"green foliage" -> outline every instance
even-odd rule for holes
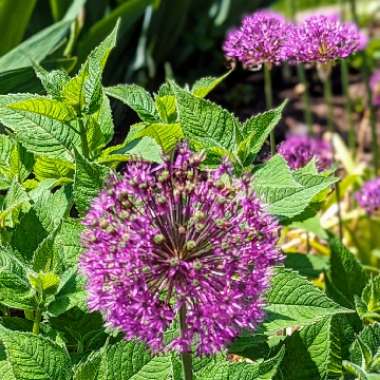
[[[64,19],[23,44],[32,58],[27,62],[17,49],[5,55],[5,67],[32,65],[45,93],[19,93],[0,96],[0,310],[0,379],[118,380],[131,379],[182,380],[181,357],[172,353],[153,354],[142,342],[125,340],[116,332],[104,327],[102,316],[87,309],[85,284],[78,263],[81,251],[82,218],[108,178],[118,176],[120,165],[131,160],[141,159],[157,164],[162,163],[163,154],[170,157],[177,143],[185,138],[194,150],[205,152],[205,168],[212,167],[226,157],[231,161],[236,175],[253,172],[252,188],[266,204],[268,210],[288,226],[301,226],[323,239],[327,236],[316,217],[310,219],[309,210],[319,211],[323,196],[337,179],[330,173],[318,173],[314,160],[301,170],[292,171],[278,154],[260,165],[255,162],[270,133],[279,121],[286,103],[242,122],[228,110],[205,98],[230,74],[202,78],[190,86],[181,87],[173,81],[163,84],[154,95],[134,83],[103,87],[102,79],[108,58],[117,41],[117,33],[133,23],[151,1],[124,1],[103,21],[93,27],[83,41],[84,51],[93,44],[89,41],[104,39],[88,56],[73,76],[60,68],[47,66],[44,60],[68,31],[69,21],[84,3],[78,0],[71,6],[51,0],[54,19]],[[336,240],[331,239],[331,258],[324,258],[292,253],[285,261],[286,268],[277,268],[266,296],[266,319],[256,332],[243,331],[227,352],[240,355],[239,359],[224,352],[211,358],[194,358],[194,373],[197,380],[284,379],[294,380],[342,378],[343,369],[365,373],[369,380],[378,373],[378,355],[379,277],[369,277],[355,257]],[[120,101],[136,113],[140,121],[126,130],[124,142],[115,132],[110,97]],[[317,287],[305,277],[319,279],[324,272],[327,278],[326,291]],[[122,14],[123,20],[113,28],[115,14]],[[293,365],[301,357],[302,362],[296,371]],[[46,40],[47,33],[51,33],[51,41]]]

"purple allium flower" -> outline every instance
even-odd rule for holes
[[[332,164],[333,158],[331,145],[327,142],[319,138],[316,138],[304,135],[292,135],[279,145],[278,149],[278,153],[284,157],[291,169],[298,169],[304,167],[312,158],[316,158],[316,162],[319,172],[329,168]]]
[[[374,105],[379,106],[380,106],[380,69],[378,70],[376,70],[371,77],[370,81],[370,85],[372,92],[372,101]]]
[[[237,60],[241,62],[246,68],[254,68],[259,67],[263,64],[279,64],[287,59],[287,32],[288,24],[282,16],[272,11],[259,11],[243,18],[240,28],[230,31],[227,35],[223,48],[225,54],[228,59]]]
[[[342,22],[336,17],[321,15],[313,16],[306,19],[300,24],[295,26],[289,30],[290,37],[288,47],[290,59],[295,62],[314,63],[326,63],[341,58],[346,58],[355,52],[359,50],[362,40],[361,32],[355,24],[351,22]]]
[[[355,194],[356,199],[361,208],[362,208],[371,214],[379,210],[380,208],[380,176],[374,179],[366,182],[362,187],[360,191]]]
[[[139,161],[128,164],[121,179],[113,179],[94,201],[84,221],[86,228],[82,238],[86,252],[82,255],[80,265],[88,280],[89,306],[91,310],[98,310],[103,313],[108,325],[118,328],[125,334],[126,339],[138,338],[146,342],[156,351],[164,349],[163,336],[165,331],[177,318],[179,314],[185,315],[185,327],[181,336],[174,339],[166,349],[170,350],[187,351],[192,343],[196,345],[198,354],[211,354],[217,352],[233,339],[242,328],[253,329],[263,318],[263,293],[267,287],[272,265],[280,261],[281,256],[276,246],[279,225],[266,211],[250,187],[251,178],[235,179],[230,176],[230,167],[226,162],[214,171],[200,170],[201,154],[193,154],[185,144],[180,144],[173,159],[158,166],[150,163]]]

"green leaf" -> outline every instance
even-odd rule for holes
[[[149,6],[157,0],[125,0],[104,17],[94,24],[91,27],[79,42],[77,50],[80,58],[86,57],[92,48],[98,44],[110,33],[118,19],[121,18],[121,24],[120,28],[123,35],[134,26],[136,22],[143,14],[147,6]]]
[[[82,66],[78,74],[67,82],[63,88],[63,94],[65,101],[73,106],[77,109],[79,114],[83,112],[87,114],[91,114],[98,111],[103,101],[103,93],[101,81],[102,79],[102,74],[110,53],[116,44],[117,34],[119,23],[118,22],[109,36],[98,46],[91,52],[86,61]]]
[[[116,86],[106,88],[105,90],[106,94],[121,101],[136,112],[142,121],[150,123],[158,122],[159,118],[155,105],[154,101],[151,95],[142,87],[135,84],[127,85],[123,85],[121,84]]]
[[[359,316],[363,319],[369,322],[380,321],[380,275],[370,278],[369,281],[363,290],[361,297],[361,302],[365,311],[359,312]],[[355,298],[355,304],[357,301]]]
[[[340,345],[339,328],[338,326],[339,320],[334,318],[328,317],[312,325],[304,327],[287,338],[285,355],[280,369],[284,380],[326,379],[342,379],[342,361]]]
[[[234,151],[239,141],[239,121],[230,113],[218,105],[207,100],[198,98],[187,91],[180,88],[176,84],[172,83],[177,102],[177,109],[180,122],[182,126],[185,137],[196,143],[200,146],[207,149],[219,148],[222,152],[230,152]]]
[[[72,20],[68,21],[63,21],[56,23],[34,35],[0,58],[0,72],[31,66],[31,61],[41,62],[46,57],[55,50],[57,46],[68,33]]]
[[[60,279],[58,275],[52,272],[40,272],[38,273],[30,273],[28,277],[29,282],[31,286],[34,290],[40,294],[44,294],[49,295],[55,294],[57,290],[60,283]]]
[[[24,95],[18,95],[0,96],[0,121],[15,133],[17,139],[24,147],[32,152],[53,157],[72,159],[72,151],[74,147],[79,145],[80,139],[79,135],[69,119],[72,115],[67,111],[67,107],[56,101],[40,97],[36,97],[30,100],[31,95],[26,94]],[[75,125],[75,121],[71,122]]]
[[[109,169],[106,167],[89,161],[77,152],[76,155],[76,165],[73,191],[76,208],[82,215],[88,208],[92,200],[98,193],[103,186],[105,180],[109,173]]]
[[[232,71],[228,71],[228,72],[219,77],[205,77],[200,79],[195,82],[191,90],[192,94],[201,98],[204,98],[220,84],[224,79],[228,77],[231,72]]]
[[[108,150],[104,151],[102,156],[99,158],[98,162],[103,163],[122,162],[132,160],[144,160],[153,162],[162,163],[162,151],[160,147],[155,140],[149,137],[144,137],[140,139],[134,140],[126,145],[112,147]]]
[[[176,122],[177,117],[176,106],[176,99],[174,95],[159,95],[155,96],[155,105],[158,112],[161,120],[165,123],[172,123]]]
[[[266,296],[267,304],[266,308],[267,314],[266,320],[264,321],[263,326],[266,332],[276,331],[288,327],[309,325],[318,322],[324,318],[338,314],[354,312],[350,310],[342,307],[329,298],[321,291],[303,277],[292,271],[287,269],[280,269],[273,277],[270,288]]]
[[[366,359],[363,355],[363,351],[361,347],[362,344],[366,345],[372,360],[377,356],[379,356],[380,338],[380,323],[374,323],[370,325],[365,327],[364,328],[357,337],[351,347],[350,351],[351,357],[351,361],[365,369],[370,369],[366,364]],[[362,341],[362,343],[359,342]]]
[[[265,361],[259,360],[254,363],[248,362],[233,363],[228,361],[223,357],[206,359],[202,360],[201,363],[194,363],[195,368],[197,364],[202,366],[201,370],[196,371],[196,380],[212,380],[216,379],[221,380],[248,380],[252,379],[259,380],[270,380],[274,377],[281,362],[284,356],[285,350],[281,348],[278,353],[273,357]],[[208,363],[205,366],[202,362]]]
[[[46,237],[39,245],[33,255],[32,265],[35,272],[40,272],[38,271],[47,272],[52,271],[57,272],[61,270],[63,260],[61,252],[55,243],[56,233],[58,232],[54,231]]]
[[[0,134],[0,189],[6,189],[14,182],[15,178],[21,183],[26,180],[30,173],[34,162],[32,154],[26,152],[24,148],[18,144],[11,136]]]
[[[251,158],[247,164],[251,164],[253,156],[259,152],[267,139],[270,133],[275,127],[281,119],[282,113],[287,101],[284,101],[281,105],[276,108],[254,116],[245,121],[241,129],[241,132],[243,139],[238,148],[239,155],[245,163],[250,156]]]
[[[74,165],[71,161],[62,160],[58,158],[52,158],[45,156],[37,156],[33,169],[34,174],[39,181],[42,181],[48,179],[55,179],[60,180],[64,183],[70,181],[74,174]]]
[[[63,349],[48,339],[28,333],[13,331],[0,327],[0,339],[5,348],[7,359],[12,369],[15,379],[22,380],[38,379],[43,380],[70,380],[72,375],[70,359]]]
[[[287,253],[285,260],[285,267],[292,269],[299,272],[303,276],[315,278],[319,277],[321,273],[325,271],[328,267],[328,257],[324,256],[307,254],[297,253]]]
[[[75,307],[86,310],[86,293],[84,287],[84,279],[80,277],[75,269],[70,269],[63,274],[61,280],[60,285],[56,293],[54,301],[51,302],[48,307],[49,314],[56,317],[62,314]]]
[[[314,197],[337,181],[335,177],[322,174],[312,174],[308,172],[299,170],[291,172],[285,161],[280,155],[276,155],[255,173],[252,185],[256,193],[268,206],[269,212],[280,217],[291,218],[303,212],[312,201]]]
[[[148,124],[138,123],[131,127],[130,131],[127,137],[127,141],[131,142],[137,139],[139,139],[145,136],[153,138],[162,148],[165,153],[168,153],[172,151],[180,140],[184,137],[180,123],[173,123],[169,124],[161,123],[156,123]]]
[[[328,295],[345,307],[354,307],[354,295],[360,296],[368,281],[368,276],[354,255],[345,247],[341,243],[338,238],[332,237],[329,241],[331,252],[330,265],[330,269],[327,274],[328,280],[326,284],[326,291]]]

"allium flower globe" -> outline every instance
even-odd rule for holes
[[[378,70],[376,70],[371,77],[370,81],[370,85],[372,93],[372,103],[377,106],[380,106],[380,69]]]
[[[357,26],[351,22],[342,22],[336,17],[321,15],[309,17],[299,24],[289,30],[290,37],[288,47],[289,58],[294,62],[315,63],[327,63],[334,60],[346,58],[361,48],[363,44],[363,36]]]
[[[332,165],[333,159],[332,147],[329,143],[321,139],[304,135],[291,135],[283,142],[278,146],[278,153],[284,157],[291,169],[298,169],[304,167],[311,159],[315,158],[318,170],[322,171],[329,168]]]
[[[372,180],[368,181],[362,186],[361,190],[356,193],[356,199],[361,208],[365,210],[370,214],[380,211],[380,177],[379,177]]]
[[[173,340],[167,350],[187,351],[192,343],[196,345],[198,354],[211,354],[220,350],[235,337],[242,328],[253,329],[263,318],[263,293],[268,285],[271,267],[282,258],[275,244],[278,238],[278,224],[266,211],[250,188],[250,178],[234,179],[228,175],[229,165],[225,163],[215,171],[200,170],[201,156],[190,151],[186,144],[181,144],[172,160],[156,165],[145,162],[134,162],[127,165],[122,179],[112,179],[95,200],[84,221],[86,227],[83,237],[85,252],[81,258],[81,268],[87,277],[90,309],[102,311],[108,324],[123,331],[127,339],[138,338],[148,343],[155,352],[164,349],[163,334],[181,314],[184,318],[182,335]]]
[[[264,64],[276,65],[281,63],[287,59],[287,32],[288,24],[282,16],[272,11],[259,11],[243,18],[240,28],[231,31],[227,35],[223,48],[225,54],[228,59],[240,61],[246,68],[258,68]]]

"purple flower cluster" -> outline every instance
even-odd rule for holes
[[[378,70],[376,70],[371,77],[370,81],[370,85],[372,93],[372,101],[374,105],[379,106],[380,106],[380,69]]]
[[[290,28],[288,49],[289,59],[295,62],[312,63],[316,62],[321,63],[326,63],[340,58],[343,59],[358,51],[362,43],[362,36],[356,24],[349,22],[342,22],[336,17],[321,15],[316,16],[312,16],[306,19],[300,24]]]
[[[128,164],[122,178],[112,180],[94,201],[84,221],[86,228],[82,238],[86,253],[82,254],[80,265],[87,278],[90,310],[102,311],[108,325],[121,329],[127,339],[139,338],[149,344],[154,351],[164,350],[163,335],[179,316],[183,331],[165,349],[185,352],[195,343],[199,355],[212,354],[220,350],[236,336],[241,329],[254,329],[263,318],[263,293],[267,288],[272,266],[282,259],[276,244],[278,237],[278,224],[266,211],[251,189],[251,177],[236,179],[232,177],[230,166],[225,162],[217,170],[207,171],[201,169],[202,156],[191,152],[184,143],[178,147],[173,159],[157,165],[139,161]]]
[[[267,11],[260,11],[243,18],[241,27],[230,31],[227,36],[223,48],[227,59],[240,61],[246,67],[250,68],[266,64],[279,64],[285,61],[292,63],[326,63],[341,58],[345,58],[362,48],[365,43],[363,34],[353,22],[341,22],[338,16],[331,16],[321,15],[309,17],[299,24],[292,24],[286,21],[281,15]]]
[[[229,32],[225,41],[223,48],[227,58],[240,61],[246,68],[254,68],[259,67],[263,64],[279,64],[287,59],[287,34],[288,24],[282,16],[274,12],[268,11],[259,11],[251,15],[247,16],[243,18],[241,28],[233,30]]]
[[[298,169],[303,167],[313,158],[315,158],[318,170],[322,171],[329,168],[332,164],[333,160],[332,148],[329,143],[319,138],[316,138],[304,135],[292,135],[279,145],[278,149],[278,153],[284,157],[291,169]]]
[[[379,177],[365,183],[362,187],[361,190],[356,193],[356,199],[361,208],[362,208],[371,214],[379,210],[380,208],[380,177]]]

